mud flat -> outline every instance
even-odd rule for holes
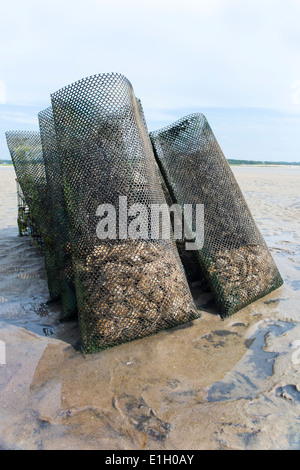
[[[300,256],[299,251],[300,217],[300,168],[278,167],[232,167],[256,221],[266,240],[285,282],[281,288],[225,320],[218,316],[210,293],[194,286],[193,294],[203,318],[185,325],[84,357],[81,350],[77,321],[59,322],[60,304],[48,304],[47,286],[42,256],[26,237],[18,237],[16,221],[16,192],[13,167],[2,167],[0,171],[0,216],[1,220],[0,283],[0,340],[5,343],[6,363],[0,365],[0,449],[178,449],[300,449],[299,405],[300,401]]]

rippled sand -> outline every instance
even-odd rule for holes
[[[203,318],[181,327],[84,357],[80,351],[80,340],[76,321],[59,323],[60,304],[49,304],[43,258],[27,237],[17,237],[15,176],[12,168],[0,168],[0,207],[1,229],[0,276],[0,340],[6,343],[6,364],[0,364],[0,449],[178,449],[300,449],[299,405],[300,401],[300,264],[299,245],[300,223],[300,168],[257,168],[233,167],[234,172],[260,229],[265,237],[285,282],[281,288],[223,321],[217,314],[210,294],[194,288],[193,293]]]

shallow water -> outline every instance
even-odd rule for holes
[[[300,397],[300,309],[299,279],[300,261],[299,249],[300,169],[234,167],[234,172],[260,229],[264,235],[285,282],[281,288],[223,321],[217,314],[211,294],[194,286],[193,295],[202,314],[201,319],[180,327],[87,356],[82,356],[77,321],[59,322],[60,303],[49,303],[43,257],[31,244],[29,238],[17,236],[15,183],[13,168],[0,169],[1,217],[0,288],[0,340],[6,344],[6,364],[0,364],[0,447],[6,449],[285,449],[300,449],[299,401]]]

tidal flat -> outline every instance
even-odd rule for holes
[[[75,449],[226,450],[265,450],[300,449],[300,256],[299,249],[300,227],[300,167],[254,167],[234,166],[233,170],[256,222],[267,243],[284,281],[283,286],[228,318],[222,320],[218,314],[211,293],[197,285],[192,287],[193,296],[202,317],[185,325],[90,355],[82,355],[77,321],[60,322],[60,303],[49,303],[43,255],[32,244],[29,237],[18,237],[15,173],[12,167],[0,167],[0,216],[1,220],[0,283],[0,339],[5,345],[5,364],[0,364],[0,448],[30,450]]]

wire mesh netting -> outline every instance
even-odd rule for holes
[[[47,190],[47,183],[40,136],[40,132],[26,131],[11,131],[6,133],[7,144],[11,155],[18,182],[21,188],[23,196],[29,209],[32,220],[43,240],[43,246],[50,299],[55,300],[59,298],[60,294],[60,289],[54,242],[54,238],[52,232],[52,226],[51,211],[49,203],[49,196]]]
[[[185,249],[186,239],[183,232],[182,235],[179,239],[175,239],[176,246],[185,271],[185,275],[190,282],[199,281],[202,285],[202,287],[207,289],[208,287],[206,280],[201,270],[199,270],[199,263],[196,255],[194,251],[188,251]],[[157,178],[159,181],[167,204],[170,208],[176,203],[175,199],[171,194],[164,178],[159,164],[153,153],[154,160],[154,164],[157,174]],[[141,101],[140,99],[137,99],[140,114],[143,121],[144,126],[148,134],[148,129]],[[172,226],[173,232],[174,232],[176,220],[170,210],[170,219]],[[182,221],[183,214],[182,210],[179,217]]]
[[[20,236],[29,235],[30,212],[28,206],[26,202],[21,188],[17,179],[16,178],[17,194],[18,214],[17,221],[18,225],[19,233]]]
[[[237,311],[280,286],[283,282],[266,244],[256,225],[230,167],[205,117],[201,114],[195,114],[184,117],[168,127],[149,133],[155,154],[173,201],[180,204],[183,208],[185,204],[204,204],[204,246],[195,252],[199,272],[205,276],[213,293],[221,315],[226,316]],[[196,227],[190,226],[190,232],[194,231]]]
[[[43,240],[36,224],[32,217],[28,206],[25,199],[23,192],[19,183],[16,178],[17,194],[17,203],[18,211],[17,222],[19,231],[19,235],[22,236],[26,235],[30,236],[34,244],[38,247],[43,248]]]
[[[51,95],[51,106],[38,114],[40,132],[14,131],[5,134],[17,177],[19,235],[31,234],[34,239],[42,241],[51,300],[61,297],[63,318],[78,312],[83,352],[90,353],[182,324],[200,317],[188,286],[188,281],[200,280],[204,289],[209,285],[222,317],[230,315],[282,285],[283,281],[265,242],[255,223],[243,195],[206,119],[202,114],[189,115],[169,126],[149,134],[141,102],[136,98],[130,82],[123,75],[111,73],[92,76],[71,84]],[[186,244],[197,232],[197,218],[188,216],[187,205],[204,207],[204,232],[203,245],[191,251],[186,249]],[[174,237],[172,232],[184,219],[184,235]],[[176,215],[170,216],[170,206],[176,207]]]
[[[60,162],[53,117],[52,107],[49,107],[38,114],[46,177],[47,177],[47,186],[51,211],[57,263],[60,287],[62,310],[62,317],[65,318],[75,315],[77,311],[77,303],[75,290],[74,277],[67,221],[67,215],[64,194],[64,182]]]
[[[200,317],[192,298],[173,238],[166,239],[149,237],[150,225],[148,216],[151,204],[166,204],[155,166],[152,146],[130,82],[120,74],[103,74],[89,77],[66,87],[51,95],[52,106],[63,174],[64,193],[68,217],[68,225],[74,272],[82,345],[85,352],[91,352],[160,331]],[[121,201],[126,204],[126,209],[120,210]],[[101,227],[107,228],[107,235],[103,235]],[[114,223],[118,230],[114,233]]]

